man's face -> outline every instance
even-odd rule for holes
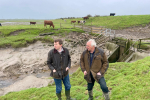
[[[86,47],[87,50],[90,51],[91,51],[93,47],[91,46],[91,42],[87,42]]]
[[[62,47],[62,43],[60,46],[59,42],[54,42],[54,47],[57,51],[58,50]]]

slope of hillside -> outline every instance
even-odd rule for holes
[[[114,63],[110,64],[110,66],[105,76],[106,82],[108,87],[111,92],[110,93],[110,99],[113,100],[149,100],[150,98],[150,61],[150,57],[146,57],[146,58],[137,61],[133,63],[123,63],[125,62],[118,63]],[[6,95],[0,97],[0,100],[45,100],[56,100],[55,89],[56,88],[54,84],[46,87],[40,88],[33,88],[26,90],[25,90],[18,92],[13,92]],[[83,78],[83,74],[79,68],[74,74],[70,75],[72,88],[71,89],[71,96],[77,98],[77,100],[87,100],[88,98],[88,91],[86,90],[87,86],[87,84],[85,80]],[[96,83],[93,90],[94,94],[94,98],[97,100],[104,100],[99,84]],[[63,100],[65,99],[64,87],[63,86],[62,95]]]
[[[95,17],[91,17],[87,20],[86,21],[85,25],[91,25],[91,21],[92,22],[92,26],[104,26],[108,28],[115,29],[124,29],[130,27],[136,26],[140,26],[144,27],[146,25],[150,23],[150,15],[130,15],[126,16],[105,16]],[[74,20],[74,21],[83,20],[83,18],[78,18],[74,19],[66,19],[67,23],[70,24],[71,24],[71,21]],[[53,23],[57,22],[55,23],[64,23],[64,20],[58,19],[53,21],[55,22]]]

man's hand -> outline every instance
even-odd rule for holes
[[[100,71],[99,73],[98,71],[97,75],[101,75]]]
[[[56,72],[55,68],[53,71],[54,72]]]
[[[88,74],[86,73],[88,72],[84,71],[84,75]]]
[[[67,66],[66,71],[69,70],[69,66],[68,68]]]

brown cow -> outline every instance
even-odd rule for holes
[[[30,26],[32,24],[34,24],[35,26],[36,22],[30,22]]]
[[[45,25],[47,29],[47,26],[46,25],[50,25],[50,28],[52,25],[54,29],[53,21],[52,23],[52,21],[44,20],[44,27],[45,29]]]
[[[71,21],[71,25],[73,23],[76,23],[76,21]]]
[[[86,20],[90,18],[88,17],[83,17],[84,21],[86,18]]]

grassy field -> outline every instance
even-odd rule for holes
[[[90,25],[97,26],[104,26],[108,28],[115,29],[122,29],[135,26],[140,26],[144,27],[146,25],[150,23],[150,15],[130,15],[126,16],[108,16],[94,17],[90,17],[85,24],[85,25],[89,25],[90,27]],[[79,20],[83,20],[82,18],[78,18],[78,19],[67,19],[67,23],[70,23],[71,21],[72,20],[78,21]],[[92,21],[92,25],[91,23]]]
[[[125,62],[117,63],[111,63],[107,72],[105,75],[105,79],[108,87],[111,92],[110,99],[111,100],[150,100],[150,69],[150,57],[146,57],[146,58],[137,61],[133,63],[123,63]],[[46,87],[40,88],[32,88],[18,92],[16,92],[8,93],[7,95],[3,96],[0,97],[0,100],[56,100],[55,89],[56,88],[54,84]],[[87,84],[85,80],[83,78],[83,74],[79,68],[74,74],[70,75],[70,79],[72,87],[71,90],[71,96],[77,98],[77,100],[87,100],[88,98]],[[94,98],[94,100],[104,100],[103,95],[102,97],[102,92],[98,83],[96,83],[93,90]],[[65,100],[65,97],[64,88],[63,86],[62,95],[62,99]]]
[[[53,38],[50,37],[53,36],[53,35],[47,36],[39,36],[39,34],[52,32],[56,34],[54,34],[56,37],[57,35],[66,36],[69,32],[74,31],[81,32],[79,33],[85,32],[78,28],[73,28],[73,26],[65,24],[66,25],[62,25],[66,28],[60,29],[60,23],[57,22],[59,21],[55,21],[55,28],[53,29],[54,28],[49,28],[49,25],[48,27],[47,25],[48,28],[44,28],[44,24],[30,25],[14,25],[4,26],[0,27],[0,47],[14,47],[14,48],[27,46],[28,44],[33,43],[38,40],[45,42],[53,42]],[[17,35],[13,35],[15,34],[17,33]],[[19,32],[20,31],[22,32]]]
[[[62,36],[64,36],[68,33],[72,31],[83,32],[85,32],[78,28],[74,28],[74,24],[71,24],[71,20],[76,20],[76,21],[80,20],[84,20],[81,18],[78,18],[74,19],[66,19],[66,23],[65,21],[61,19],[57,19],[53,20],[55,27],[54,29],[50,28],[44,28],[44,24],[43,21],[45,20],[5,20],[6,22],[26,22],[35,21],[42,24],[30,25],[14,25],[4,26],[0,27],[0,47],[14,47],[14,48],[26,46],[30,43],[33,43],[38,40],[45,42],[53,42],[53,39],[49,36],[39,37],[39,34],[44,33],[54,32],[56,36],[61,33]],[[90,26],[92,21],[92,26],[104,26],[108,28],[115,29],[123,29],[128,27],[139,26],[144,26],[150,23],[150,15],[131,15],[129,16],[112,16],[94,17],[90,17],[85,24]],[[21,31],[19,30],[24,30],[20,32],[16,35],[14,37],[13,33],[16,31]],[[4,20],[1,20],[0,21],[0,22],[4,22]],[[61,27],[61,31],[60,29]]]

